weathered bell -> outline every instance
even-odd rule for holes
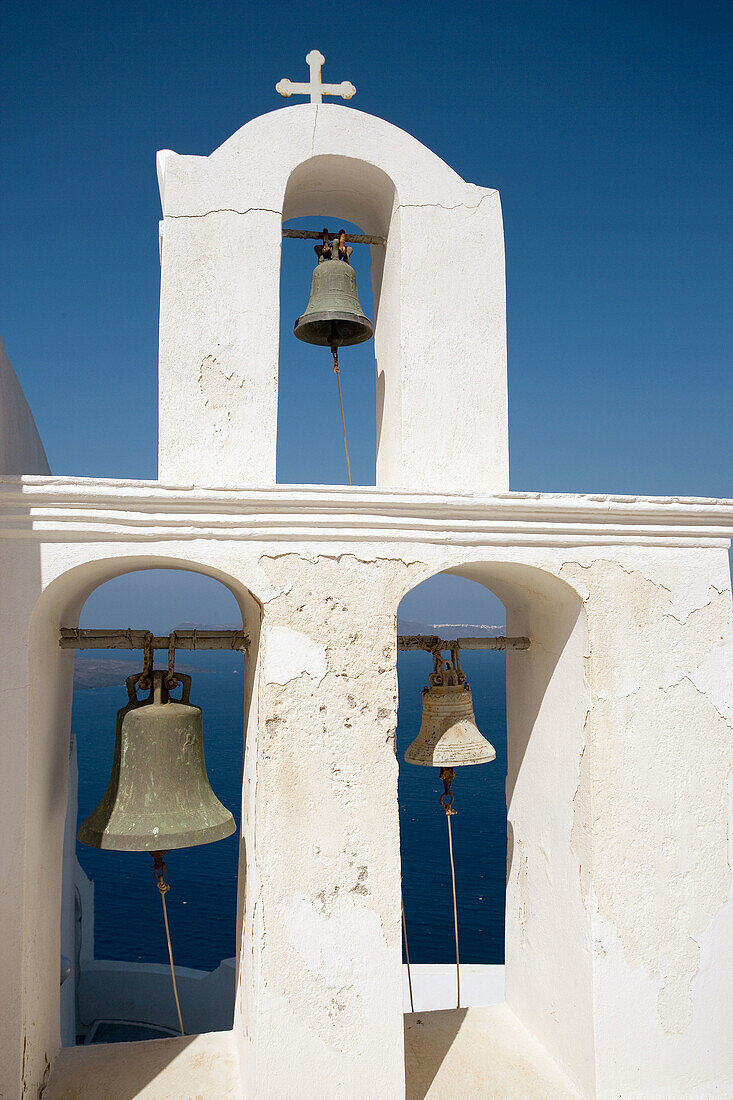
[[[446,768],[485,763],[496,759],[496,750],[477,728],[474,715],[471,691],[454,652],[454,661],[436,660],[435,670],[429,677],[430,687],[423,689],[423,710],[421,727],[416,738],[407,748],[404,758],[406,762],[419,765]]]
[[[219,840],[233,833],[236,828],[232,815],[216,797],[209,783],[205,766],[201,709],[189,704],[191,676],[175,673],[183,685],[182,699],[172,700],[165,685],[166,671],[152,671],[152,687],[148,698],[138,700],[136,689],[140,674],[126,678],[129,701],[117,714],[116,738],[111,777],[107,789],[98,806],[81,824],[77,837],[82,843],[98,848],[132,851],[159,851],[199,845]]]
[[[364,314],[358,298],[355,273],[348,260],[336,259],[322,259],[313,272],[309,301],[305,313],[295,321],[294,333],[297,338],[309,344],[332,347],[350,346],[370,339],[373,334],[373,325]]]

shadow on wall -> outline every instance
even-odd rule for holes
[[[174,1100],[191,1095],[189,1088],[193,1082],[197,1095],[212,1097],[231,1096],[232,1075],[229,1071],[226,1042],[223,1046],[217,1036],[205,1036],[205,1057],[202,1049],[202,1037],[184,1036],[153,1041],[63,1049],[55,1064],[50,1083],[43,1093],[43,1100],[134,1100]],[[221,1039],[229,1040],[228,1034]]]
[[[423,1100],[429,1094],[431,1086],[459,1032],[467,1013],[467,1008],[405,1016],[405,1065],[406,1087],[405,1100]]]

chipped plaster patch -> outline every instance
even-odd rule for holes
[[[379,958],[383,947],[383,929],[378,914],[365,908],[363,901],[333,888],[328,896],[312,898],[302,893],[292,896],[281,922],[284,934],[280,940],[282,962],[273,985],[286,981],[282,994],[303,1025],[316,1032],[328,1049],[350,1050],[355,1028],[360,1030],[363,1020],[363,990],[366,986],[372,959]],[[348,971],[344,970],[343,957],[333,951],[333,937],[336,931],[339,936],[364,938],[366,945],[366,953],[357,957],[348,956]]]
[[[302,674],[307,674],[318,686],[327,673],[327,660],[325,646],[314,641],[306,635],[287,627],[274,625],[268,628],[265,667],[265,679],[270,683],[283,686]]]
[[[241,391],[244,385],[245,379],[233,370],[227,372],[222,368],[214,355],[209,355],[203,359],[199,369],[198,385],[203,398],[205,407],[225,412],[227,420],[231,421],[231,405],[236,391]]]

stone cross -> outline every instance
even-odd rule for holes
[[[324,57],[318,50],[311,50],[305,59],[310,71],[310,79],[308,83],[294,83],[285,77],[276,84],[276,90],[281,96],[288,97],[293,94],[302,95],[310,95],[310,103],[322,103],[322,95],[339,96],[345,99],[350,99],[356,92],[355,86],[346,80],[339,85],[323,84],[321,78],[321,68],[325,61]]]

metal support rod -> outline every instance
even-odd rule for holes
[[[283,238],[314,240],[323,240],[323,231],[315,231],[283,229],[282,234]],[[347,243],[354,243],[385,246],[387,242],[385,238],[380,236],[356,234],[347,234],[346,239]]]
[[[141,629],[86,629],[61,627],[59,646],[65,649],[114,649],[143,650],[148,631]],[[418,650],[431,651],[455,648],[461,650],[527,650],[530,646],[530,639],[526,637],[469,637],[450,640],[434,635],[398,635],[397,648],[401,651]],[[214,630],[182,629],[174,632],[175,649],[186,650],[244,650],[250,645],[250,639],[244,630]],[[166,651],[169,647],[169,635],[153,636],[152,649]]]
[[[529,637],[467,637],[450,640],[444,639],[436,635],[398,635],[397,642],[397,647],[399,651],[418,650],[432,651],[448,649],[471,650],[525,650],[529,648],[531,643]]]
[[[61,627],[59,645],[65,649],[116,649],[143,650],[148,631],[139,629],[82,629]],[[244,650],[250,645],[250,637],[242,630],[214,630],[182,629],[174,632],[174,648],[182,650]],[[169,650],[170,635],[152,637],[152,650]]]

